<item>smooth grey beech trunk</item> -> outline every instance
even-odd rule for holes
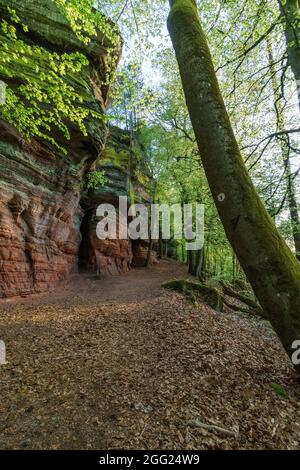
[[[175,51],[187,104],[203,164],[213,197],[228,238],[263,309],[291,360],[294,352],[294,340],[300,340],[300,264],[276,229],[256,191],[247,171],[240,153],[219,87],[205,35],[201,26],[195,0],[171,0],[168,27]],[[295,368],[300,372],[300,365],[294,363]]]

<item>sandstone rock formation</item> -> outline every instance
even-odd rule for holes
[[[86,123],[87,133],[86,137],[71,121],[67,123],[72,138],[66,142],[58,130],[52,137],[67,149],[67,157],[41,139],[27,142],[18,131],[5,121],[0,119],[0,297],[22,296],[48,290],[78,268],[78,254],[80,267],[96,272],[115,274],[126,272],[137,259],[135,264],[143,264],[142,258],[146,254],[136,245],[133,252],[130,240],[118,240],[101,241],[97,239],[95,229],[95,210],[99,203],[106,201],[117,205],[118,195],[125,195],[130,200],[147,200],[148,196],[145,187],[146,170],[143,166],[143,156],[140,146],[124,131],[112,127],[110,133],[105,122],[88,118]],[[24,39],[60,53],[77,51],[85,54],[90,64],[79,74],[66,75],[65,81],[72,84],[83,99],[83,105],[104,114],[109,91],[104,79],[107,69],[111,64],[107,51],[113,47],[101,33],[87,45],[80,42],[52,0],[27,0],[23,2],[16,0],[0,0],[0,18],[8,18],[7,6],[14,9],[20,20],[30,28]],[[105,185],[82,195],[82,181],[86,172],[96,161],[98,168],[104,168],[107,179]],[[117,62],[121,51],[116,46],[113,59]],[[14,79],[8,83],[17,90],[19,83]],[[108,145],[104,150],[108,134],[110,134]],[[0,72],[0,78],[7,81],[7,77],[2,77]]]
[[[86,194],[81,203],[85,210],[85,217],[82,224],[83,238],[80,255],[81,269],[104,274],[114,274],[123,273],[129,270],[131,266],[138,267],[145,266],[149,243],[145,240],[137,240],[133,242],[129,239],[99,240],[96,235],[96,226],[99,219],[96,216],[96,209],[102,203],[109,203],[115,206],[117,210],[117,234],[119,230],[119,219],[118,214],[119,196],[127,196],[128,206],[134,203],[150,203],[151,200],[147,190],[151,184],[151,179],[145,164],[143,149],[136,136],[132,136],[130,132],[111,126],[107,144],[101,156],[97,162],[96,168],[105,170],[106,183]],[[156,262],[156,253],[153,249],[151,256],[150,263]]]
[[[68,123],[71,139],[63,144],[67,146],[68,156],[61,155],[44,142],[33,141],[29,145],[14,128],[4,121],[0,122],[0,298],[42,291],[54,285],[76,268],[78,251],[81,239],[80,226],[82,215],[79,205],[82,178],[89,165],[99,157],[104,146],[107,134],[107,127],[103,122],[90,119],[86,124],[88,132],[85,137],[75,125]],[[82,52],[83,46],[72,31],[65,19],[51,0],[26,0],[26,2],[0,0],[0,13],[2,18],[6,18],[8,5],[16,10],[19,17],[29,28],[28,37],[44,47],[57,52]],[[104,106],[107,100],[107,86],[102,86],[105,71],[104,64],[107,54],[107,48],[112,46],[99,33],[99,37],[84,48],[84,52],[90,63],[80,75],[73,74],[72,83],[83,98],[84,105],[91,107],[100,113],[104,113]],[[18,83],[13,82],[9,84],[17,87]],[[62,139],[58,132],[55,138]],[[66,81],[71,79],[66,75]]]

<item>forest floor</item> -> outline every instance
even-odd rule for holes
[[[195,307],[179,294],[161,289],[161,283],[169,279],[186,277],[186,268],[177,262],[164,261],[148,269],[136,269],[123,276],[100,280],[95,277],[76,275],[69,284],[63,284],[50,294],[1,303],[0,308],[0,338],[6,342],[8,364],[0,366],[0,449],[117,449],[300,449],[300,386],[286,356],[268,324],[241,315],[215,312],[203,303]],[[232,435],[195,426],[195,421],[232,431]],[[286,396],[279,396],[278,391],[285,392]]]

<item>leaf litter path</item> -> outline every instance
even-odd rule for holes
[[[0,366],[0,449],[24,448],[45,449],[93,449],[133,448],[152,449],[300,449],[300,413],[299,390],[294,372],[278,341],[266,324],[241,316],[217,313],[203,304],[194,307],[178,294],[166,291],[160,287],[161,283],[173,278],[186,276],[185,267],[175,262],[163,261],[149,269],[133,270],[125,276],[100,279],[76,275],[69,284],[63,284],[52,293],[1,303],[0,338],[6,342],[8,364]],[[193,426],[195,420],[206,425],[214,425],[235,432],[235,436],[212,433],[210,428]],[[286,398],[277,395],[271,386],[272,382],[281,385],[287,393]]]

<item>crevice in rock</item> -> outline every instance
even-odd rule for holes
[[[78,253],[78,268],[79,272],[87,272],[90,267],[90,254],[91,250],[89,233],[90,235],[90,226],[92,215],[92,211],[87,211],[84,215],[81,224],[80,228],[81,236],[81,241]]]
[[[28,279],[31,288],[34,288],[35,282],[35,269],[34,262],[33,260],[31,251],[28,245],[26,244],[29,242],[25,241],[25,245],[24,252],[26,260],[27,263],[29,268],[28,271]]]

